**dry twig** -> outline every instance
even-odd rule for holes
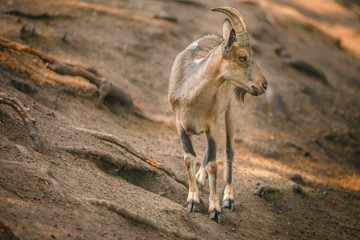
[[[111,134],[107,134],[96,131],[90,130],[87,129],[74,127],[76,130],[84,132],[99,139],[109,142],[121,147],[122,148],[131,154],[137,157],[153,166],[157,168],[159,167],[156,163],[152,162],[151,162],[141,153],[135,149],[131,147],[131,146],[125,139],[121,139]]]
[[[144,169],[132,164],[121,158],[112,155],[112,154],[105,152],[84,147],[63,146],[53,146],[57,149],[69,152],[70,153],[89,157],[94,158],[98,158],[103,160],[121,169],[125,169],[130,170],[135,169],[140,171],[144,171]]]
[[[103,101],[106,96],[110,96],[114,98],[118,101],[124,106],[131,108],[138,114],[141,115],[141,111],[133,106],[133,101],[129,94],[117,85],[109,81],[103,77],[100,77],[82,67],[65,63],[62,63],[50,57],[46,56],[40,52],[34,49],[28,47],[24,45],[8,40],[9,39],[0,38],[0,47],[11,49],[22,52],[28,53],[38,57],[45,63],[46,63],[48,68],[52,70],[61,75],[80,76],[88,80],[97,86],[99,90],[99,97],[97,105],[102,105]]]
[[[114,136],[111,134],[107,134],[95,131],[82,128],[79,128],[75,127],[76,130],[84,132],[99,139],[112,143],[120,147],[125,150],[129,153],[135,156],[143,161],[160,170],[165,172],[168,175],[178,182],[186,187],[188,186],[186,182],[183,180],[178,178],[174,172],[170,169],[167,168],[163,165],[157,163],[153,160],[148,157],[147,157],[142,153],[135,149],[124,139]]]
[[[0,93],[0,104],[5,104],[11,106],[18,114],[22,119],[26,128],[28,129],[29,135],[36,145],[36,150],[40,151],[44,151],[44,146],[42,141],[36,130],[36,128],[35,124],[36,120],[30,116],[28,112],[29,110],[28,108],[24,107],[22,103],[16,98],[8,94],[2,93]]]

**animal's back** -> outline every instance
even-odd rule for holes
[[[191,60],[195,61],[195,62],[208,56],[213,49],[218,46],[219,46],[223,39],[217,36],[213,35],[209,35],[201,38],[195,41],[186,48],[185,51],[189,51],[191,55]]]
[[[186,85],[185,83],[190,80],[193,75],[198,68],[196,67],[200,64],[207,58],[216,47],[220,45],[223,39],[217,36],[213,35],[209,35],[201,38],[197,40],[192,43],[179,54],[176,58],[173,65],[170,77],[169,88],[169,99],[172,106],[174,107],[176,101],[179,100],[180,94],[185,91]]]

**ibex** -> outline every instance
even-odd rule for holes
[[[170,103],[175,114],[176,126],[181,139],[184,151],[184,159],[188,175],[189,187],[187,202],[188,212],[194,211],[199,203],[199,188],[204,185],[208,176],[210,193],[209,198],[209,212],[210,218],[216,221],[220,220],[221,209],[216,190],[217,171],[216,154],[217,139],[219,131],[219,119],[222,113],[225,113],[226,132],[226,158],[224,162],[224,178],[226,182],[223,200],[223,207],[233,210],[234,204],[234,198],[232,182],[232,162],[234,154],[234,134],[236,130],[236,123],[238,107],[247,92],[255,96],[263,94],[267,87],[267,81],[254,61],[253,52],[250,46],[247,27],[243,18],[238,11],[230,7],[213,8],[212,11],[221,12],[227,15],[222,28],[223,37],[211,36],[202,37],[191,44],[176,57],[171,71],[168,96]],[[196,174],[196,157],[191,140],[191,135],[205,133],[207,137],[207,148],[202,164],[198,172]]]

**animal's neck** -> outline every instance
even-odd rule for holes
[[[216,93],[221,84],[225,81],[224,80],[220,73],[220,65],[222,56],[221,52],[218,47],[202,64],[199,71],[195,73],[195,75],[192,79],[192,83],[189,90],[189,95],[192,103],[200,103],[204,104],[209,103]]]

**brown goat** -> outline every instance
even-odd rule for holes
[[[214,8],[212,11],[222,12],[228,16],[223,24],[223,38],[215,36],[206,36],[192,43],[176,57],[171,71],[168,96],[170,103],[175,114],[176,126],[184,147],[184,159],[188,175],[189,187],[189,192],[187,200],[189,212],[194,211],[199,202],[199,187],[204,185],[208,176],[210,192],[209,199],[209,213],[211,219],[219,221],[221,210],[219,199],[216,192],[217,166],[216,159],[216,145],[219,129],[219,119],[222,113],[225,113],[226,132],[226,159],[224,163],[224,178],[226,182],[223,201],[223,207],[233,210],[234,204],[234,198],[232,182],[232,168],[234,137],[236,130],[236,121],[239,101],[243,101],[246,93],[256,96],[263,94],[267,87],[267,82],[253,58],[253,53],[249,41],[247,28],[244,20],[238,11],[230,7]],[[191,135],[205,133],[207,137],[207,148],[202,165],[196,174],[196,157],[191,140]]]

